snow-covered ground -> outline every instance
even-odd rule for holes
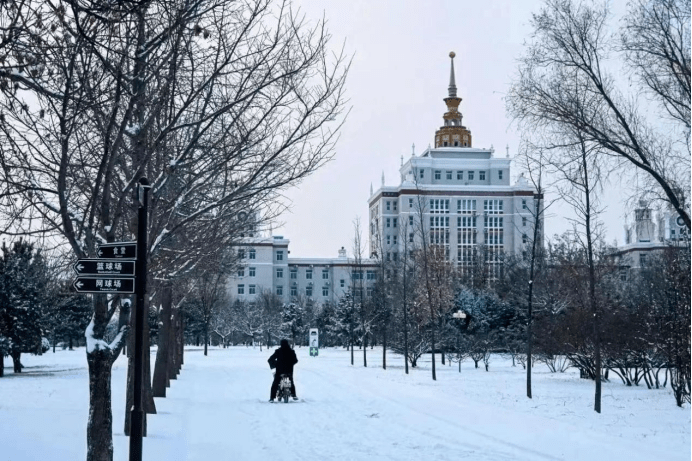
[[[639,387],[627,388],[617,380],[604,384],[603,414],[593,413],[593,382],[579,379],[576,370],[551,375],[543,364],[534,366],[533,400],[525,399],[525,371],[504,359],[494,356],[489,372],[473,368],[472,362],[449,366],[438,366],[438,381],[431,381],[429,359],[405,376],[401,357],[389,353],[387,371],[381,368],[381,349],[368,350],[368,368],[362,367],[362,351],[356,351],[356,366],[351,367],[348,352],[341,349],[322,349],[318,358],[309,357],[307,348],[297,348],[299,360],[295,375],[299,402],[267,404],[272,376],[266,361],[270,351],[235,346],[228,349],[212,348],[207,358],[198,347],[186,350],[185,364],[178,380],[172,382],[166,399],[156,399],[158,414],[149,416],[149,436],[143,440],[145,461],[206,460],[451,460],[690,460],[690,407],[676,408],[669,389],[655,391]],[[26,372],[16,376],[6,367],[6,378],[0,378],[0,459],[5,460],[71,461],[85,459],[88,382],[84,349],[23,357]],[[122,434],[126,362],[121,356],[113,367],[114,443],[116,460],[128,460],[128,439]]]

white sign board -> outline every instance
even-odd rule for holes
[[[318,348],[319,346],[318,331],[319,330],[315,328],[311,328],[309,331],[309,347],[313,347]]]

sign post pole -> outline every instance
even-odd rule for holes
[[[134,367],[133,406],[131,412],[130,453],[129,461],[142,461],[142,453],[143,420],[142,389],[143,361],[143,341],[144,303],[146,288],[146,278],[147,274],[146,265],[148,196],[150,186],[146,178],[140,178],[138,193],[139,200],[137,234],[137,257],[135,267],[135,291],[136,295],[135,314],[135,333]]]

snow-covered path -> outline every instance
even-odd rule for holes
[[[534,400],[524,398],[524,370],[496,357],[488,373],[465,362],[459,374],[456,366],[438,366],[438,381],[431,381],[428,361],[405,376],[400,356],[388,355],[388,370],[381,369],[381,350],[368,351],[369,368],[362,367],[362,351],[356,351],[356,366],[351,366],[347,350],[322,349],[318,358],[309,357],[307,348],[297,348],[299,360],[295,374],[299,402],[267,403],[272,376],[266,361],[271,351],[240,347],[225,349],[212,348],[206,358],[198,347],[186,350],[185,364],[178,380],[172,382],[166,399],[156,399],[158,414],[148,417],[149,435],[144,441],[144,460],[153,461],[228,459],[245,461],[262,460],[562,460],[690,460],[690,408],[676,409],[669,390],[651,391],[611,382],[604,386],[604,414],[596,415],[591,409],[594,383],[576,378],[576,371],[553,375],[537,365],[534,369]],[[25,358],[28,374],[0,379],[0,446],[4,447],[0,460],[76,460],[84,458],[88,382],[83,349]],[[128,440],[123,434],[125,360],[121,357],[114,366],[113,383],[115,460],[128,460]]]

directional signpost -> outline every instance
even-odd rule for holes
[[[115,242],[100,244],[97,253],[98,259],[80,259],[73,265],[73,269],[79,277],[73,282],[74,289],[80,293],[117,294],[129,294],[136,293],[136,302],[134,315],[134,367],[133,388],[134,404],[131,409],[130,452],[129,461],[142,461],[143,411],[142,405],[143,353],[144,302],[146,290],[147,260],[146,262],[148,206],[148,192],[151,187],[146,178],[140,178],[138,188],[138,199],[137,242]]]

